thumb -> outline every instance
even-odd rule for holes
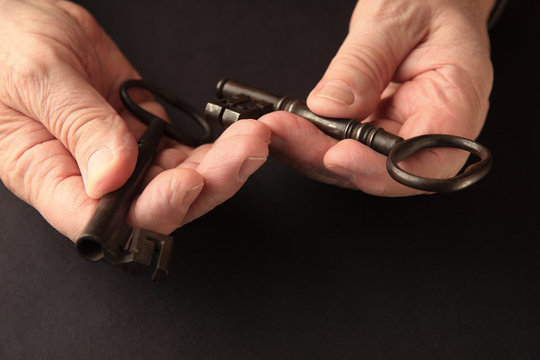
[[[88,196],[97,199],[123,185],[134,169],[138,150],[136,140],[129,132],[125,122],[108,102],[80,75],[69,68],[55,71],[49,71],[37,86],[28,86],[25,98],[20,100],[16,107],[20,111],[40,122],[69,150],[76,161],[80,170]]]
[[[363,119],[373,112],[380,100],[382,93],[392,79],[400,63],[422,38],[425,34],[425,22],[420,20],[430,15],[417,12],[418,6],[407,5],[404,9],[398,9],[399,3],[393,7],[383,4],[378,6],[372,1],[359,1],[352,18],[348,35],[320,81],[310,94],[307,100],[308,105],[311,110],[323,116],[336,117],[345,117]]]

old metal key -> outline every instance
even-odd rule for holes
[[[186,145],[196,146],[209,141],[212,135],[210,129],[205,120],[196,110],[171,94],[148,83],[140,80],[131,80],[124,83],[120,90],[121,99],[126,107],[149,126],[138,142],[138,156],[135,170],[124,186],[117,190],[104,196],[99,202],[96,211],[77,240],[76,245],[80,255],[84,258],[91,261],[98,261],[103,259],[110,264],[122,266],[124,270],[134,274],[142,274],[155,263],[152,281],[157,284],[163,283],[167,276],[173,245],[173,239],[169,236],[142,229],[134,229],[124,221],[133,200],[140,191],[141,184],[150,165],[161,137],[165,135]],[[201,126],[204,132],[203,136],[199,138],[184,135],[171,124],[148,112],[138,106],[127,94],[130,87],[138,87],[143,88],[157,95],[186,114]]]
[[[376,128],[369,123],[351,119],[328,118],[317,115],[310,111],[304,101],[288,96],[280,96],[243,84],[225,78],[217,84],[217,95],[220,100],[206,104],[206,119],[215,120],[223,126],[228,126],[241,119],[257,118],[267,113],[280,110],[294,113],[307,119],[328,135],[338,139],[354,139],[370,147],[381,154],[388,156],[386,166],[388,172],[393,179],[409,187],[431,192],[446,192],[460,190],[477,182],[487,174],[492,164],[492,158],[489,150],[482,145],[472,140],[456,136],[440,134],[432,134],[419,136],[405,140],[380,128]],[[480,160],[472,164],[461,173],[453,177],[442,179],[427,178],[404,171],[398,164],[402,161],[425,148],[450,147],[465,150],[477,156]]]

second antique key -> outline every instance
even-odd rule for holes
[[[488,149],[475,141],[461,137],[444,134],[429,134],[414,137],[406,140],[383,129],[374,127],[371,123],[355,119],[329,118],[318,115],[310,111],[303,100],[288,96],[279,96],[251,86],[227,79],[222,79],[217,85],[217,92],[218,100],[210,102],[206,105],[205,114],[207,119],[215,121],[224,126],[228,126],[239,120],[249,118],[256,118],[273,111],[287,111],[303,117],[308,120],[326,134],[339,140],[344,139],[354,139],[382,154],[387,156],[386,168],[390,176],[398,182],[409,187],[431,192],[448,192],[463,189],[477,182],[487,174],[492,164],[492,158]],[[407,172],[400,167],[399,163],[425,148],[449,147],[461,149],[477,156],[480,160],[472,164],[461,173],[451,178],[437,179],[424,177]]]
[[[160,284],[164,282],[167,276],[173,248],[173,237],[143,229],[135,229],[125,221],[126,216],[135,197],[140,193],[142,184],[160,141],[163,135],[190,146],[195,146],[209,141],[212,135],[209,127],[204,119],[191,107],[171,94],[142,80],[131,80],[124,83],[120,90],[121,99],[126,107],[142,121],[149,126],[138,142],[138,154],[136,166],[130,178],[121,188],[104,196],[99,202],[96,211],[76,241],[76,246],[80,255],[87,260],[94,261],[104,260],[112,265],[120,265],[125,270],[133,274],[139,275],[144,273],[155,264],[152,279],[155,284]],[[131,87],[143,88],[160,97],[186,114],[198,123],[204,131],[203,137],[197,138],[183,134],[171,124],[148,112],[138,106],[129,96],[128,91]]]
[[[88,260],[95,261],[104,260],[114,265],[121,265],[129,272],[136,274],[143,274],[152,264],[155,256],[157,255],[157,263],[152,278],[153,282],[157,284],[163,283],[166,278],[174,240],[169,236],[141,229],[134,229],[124,221],[133,200],[140,191],[140,187],[153,158],[154,152],[163,133],[164,126],[161,120],[155,120],[150,124],[138,143],[139,154],[134,172],[123,187],[104,196],[100,201],[94,215],[90,220],[76,242],[77,249],[82,257]]]

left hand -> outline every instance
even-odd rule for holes
[[[0,179],[9,190],[38,210],[51,225],[72,240],[76,239],[94,212],[101,197],[123,185],[132,173],[137,159],[137,140],[147,128],[121,104],[117,90],[124,81],[140,76],[88,11],[72,2],[57,0],[0,0]],[[230,126],[215,143],[192,148],[165,139],[161,142],[148,173],[145,190],[134,202],[127,216],[128,222],[133,226],[167,234],[183,224],[204,214],[233,195],[253,172],[267,159],[270,130],[263,123],[245,120]],[[139,89],[133,89],[133,99],[141,106],[166,120],[165,111],[149,94]]]

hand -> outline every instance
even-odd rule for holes
[[[140,77],[88,12],[76,4],[65,1],[32,1],[0,0],[0,150],[0,177],[6,186],[18,196],[36,208],[56,228],[71,239],[76,238],[94,212],[99,198],[121,186],[133,171],[137,155],[136,140],[146,128],[125,110],[119,98],[118,89],[125,80]],[[165,139],[149,171],[146,188],[130,209],[128,220],[134,226],[168,234],[181,225],[205,213],[234,194],[244,182],[266,159],[270,134],[267,127],[255,121],[242,121],[228,129],[214,144],[191,148]],[[140,105],[162,117],[166,116],[163,109],[142,90],[131,95]]]
[[[429,1],[401,0],[363,0],[358,2],[351,20],[349,34],[319,83],[306,100],[310,110],[320,115],[330,117],[365,119],[375,125],[404,138],[433,133],[453,134],[471,138],[477,138],[485,120],[492,83],[492,72],[486,22],[494,0],[445,0]],[[390,178],[385,169],[386,158],[364,145],[352,140],[337,141],[323,134],[304,119],[288,113],[272,113],[260,119],[273,130],[272,152],[308,175],[318,180],[360,190],[377,195],[398,196],[415,194],[419,192],[399,184]],[[400,166],[416,174],[431,177],[447,177],[455,175],[463,165],[468,154],[460,150],[430,149],[402,162]]]

